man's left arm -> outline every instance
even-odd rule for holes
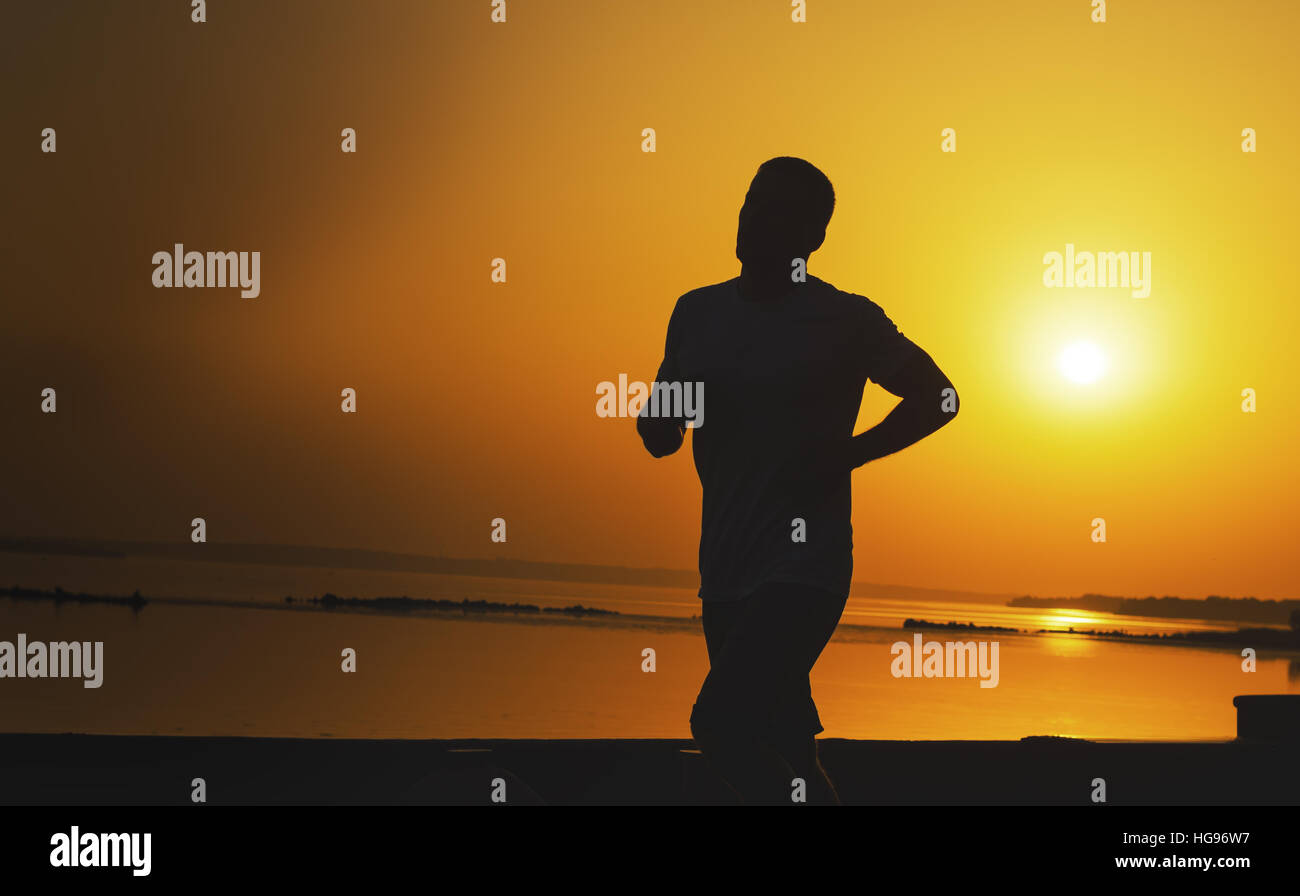
[[[870,377],[879,385],[902,400],[875,426],[853,437],[850,442],[849,453],[850,467],[855,468],[908,447],[936,431],[954,418],[958,408],[957,393],[950,380],[924,350],[900,334],[891,349],[899,361],[886,372]]]

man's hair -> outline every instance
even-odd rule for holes
[[[760,165],[758,173],[770,177],[791,196],[806,207],[810,223],[816,228],[824,229],[830,221],[834,208],[835,196],[832,184],[826,175],[811,163],[796,157],[783,156],[770,159]]]

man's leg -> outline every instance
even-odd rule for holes
[[[804,674],[793,680],[787,697],[774,711],[767,739],[806,783],[808,802],[812,804],[839,804],[838,795],[819,758],[816,735],[824,730],[812,694],[809,674]],[[800,587],[789,596],[798,600],[807,610],[793,640],[798,652],[795,668],[811,670],[833,634],[843,613],[847,599],[813,587]]]
[[[842,614],[844,600],[828,593],[799,586],[772,583],[738,602],[705,606],[705,632],[712,664],[691,716],[692,732],[702,751],[746,802],[790,804],[794,777],[804,778],[811,799],[834,802],[833,791],[816,758],[815,734],[822,730],[808,685],[808,674]]]
[[[741,714],[727,710],[736,697],[727,693],[721,677],[727,674],[714,671],[743,660],[733,648],[731,660],[724,660],[724,652],[730,636],[744,615],[747,607],[746,599],[737,600],[705,602],[702,609],[702,620],[710,666],[706,687],[711,677],[715,683],[708,690],[713,695],[702,710],[698,699],[691,716],[692,734],[701,751],[742,799],[746,803],[774,803],[783,799],[783,792],[773,788],[772,781],[781,781],[794,773],[782,756],[748,730],[751,726],[736,718]]]

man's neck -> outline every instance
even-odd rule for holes
[[[743,299],[759,303],[774,302],[784,297],[800,284],[791,280],[789,271],[784,269],[760,269],[751,264],[742,264],[739,280],[739,289]]]

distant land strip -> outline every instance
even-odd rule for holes
[[[371,598],[343,597],[328,592],[320,597],[300,598],[285,596],[281,602],[173,597],[143,597],[138,590],[129,596],[98,595],[14,586],[0,589],[0,598],[29,601],[62,602],[120,605],[138,611],[150,603],[186,606],[204,606],[271,611],[376,613],[386,615],[431,614],[437,616],[455,615],[483,620],[526,621],[655,629],[665,631],[698,631],[699,617],[666,617],[630,614],[579,605],[564,607],[541,607],[530,604],[493,602],[480,599],[453,600],[440,598],[382,597]],[[1300,652],[1300,630],[1242,628],[1236,631],[1196,631],[1152,634],[1090,629],[1025,629],[952,621],[943,623],[907,617],[900,629],[1001,634],[1031,637],[1049,634],[1193,647],[1251,647]],[[880,640],[880,634],[898,629],[842,622],[837,628],[833,640]]]
[[[906,618],[901,628],[908,629],[912,628],[969,631],[984,631],[1014,633],[1022,633],[1022,630],[1012,627],[988,625],[980,625],[973,623],[965,623],[953,621],[942,623],[921,619]]]
[[[1254,597],[1238,598],[1210,596],[1202,600],[1168,596],[1162,597],[1130,598],[1091,594],[1072,598],[1022,596],[1007,602],[1011,607],[1069,609],[1158,618],[1181,618],[1298,626],[1296,620],[1300,620],[1300,600],[1261,600]]]
[[[365,598],[351,597],[343,598],[329,592],[319,597],[304,599],[308,603],[331,609],[349,607],[366,608],[386,611],[408,612],[415,610],[449,611],[467,613],[519,613],[528,614],[547,613],[574,616],[621,616],[618,611],[586,607],[579,605],[564,607],[541,607],[531,604],[493,602],[481,599],[463,599],[459,601],[439,598],[413,598],[408,596]],[[297,600],[291,596],[285,596],[285,603],[293,603]]]
[[[309,605],[327,610],[361,609],[392,613],[406,613],[418,611],[454,612],[463,614],[486,613],[536,614],[554,614],[579,617],[602,616],[616,617],[622,615],[617,611],[575,605],[566,607],[541,607],[531,604],[494,602],[480,599],[465,599],[459,600],[384,596],[372,598],[344,597],[327,593],[319,597],[305,598],[284,597],[284,604],[298,604],[305,610]],[[105,604],[129,606],[137,610],[151,602],[137,591],[130,596],[97,595],[65,591],[61,588],[40,589],[15,586],[10,588],[0,588],[0,596],[18,600]],[[153,598],[161,603],[195,605],[227,605],[235,607],[277,608],[264,602],[224,601],[184,598]]]
[[[131,557],[161,557],[169,560],[385,571],[560,582],[698,589],[699,577],[695,571],[495,558],[458,558],[355,549],[280,545],[121,541],[75,538],[0,535],[0,553],[116,559]],[[1003,602],[1007,607],[1077,609],[1124,615],[1245,622],[1287,626],[1300,608],[1300,600],[1268,600],[1211,596],[1205,599],[1174,597],[1129,598],[1092,594],[1075,597],[1042,597],[972,592],[926,587],[854,582],[850,588],[853,596],[902,601],[910,599],[967,602]]]
[[[1295,651],[1300,649],[1300,630],[1290,630],[1270,628],[1242,628],[1235,631],[1189,631],[1166,633],[1135,633],[1116,630],[1078,629],[1071,627],[1067,629],[1039,629],[1033,634],[1069,634],[1101,639],[1113,639],[1171,644],[1186,644],[1192,646],[1214,646],[1265,648]]]
[[[459,558],[354,549],[280,545],[120,541],[83,538],[0,535],[0,553],[116,559],[131,557],[161,557],[174,560],[370,570],[581,583],[681,588],[696,591],[700,583],[698,571],[494,558]],[[974,592],[914,586],[853,582],[850,593],[858,596],[893,599],[935,599],[968,602],[1006,601],[1015,594]]]

